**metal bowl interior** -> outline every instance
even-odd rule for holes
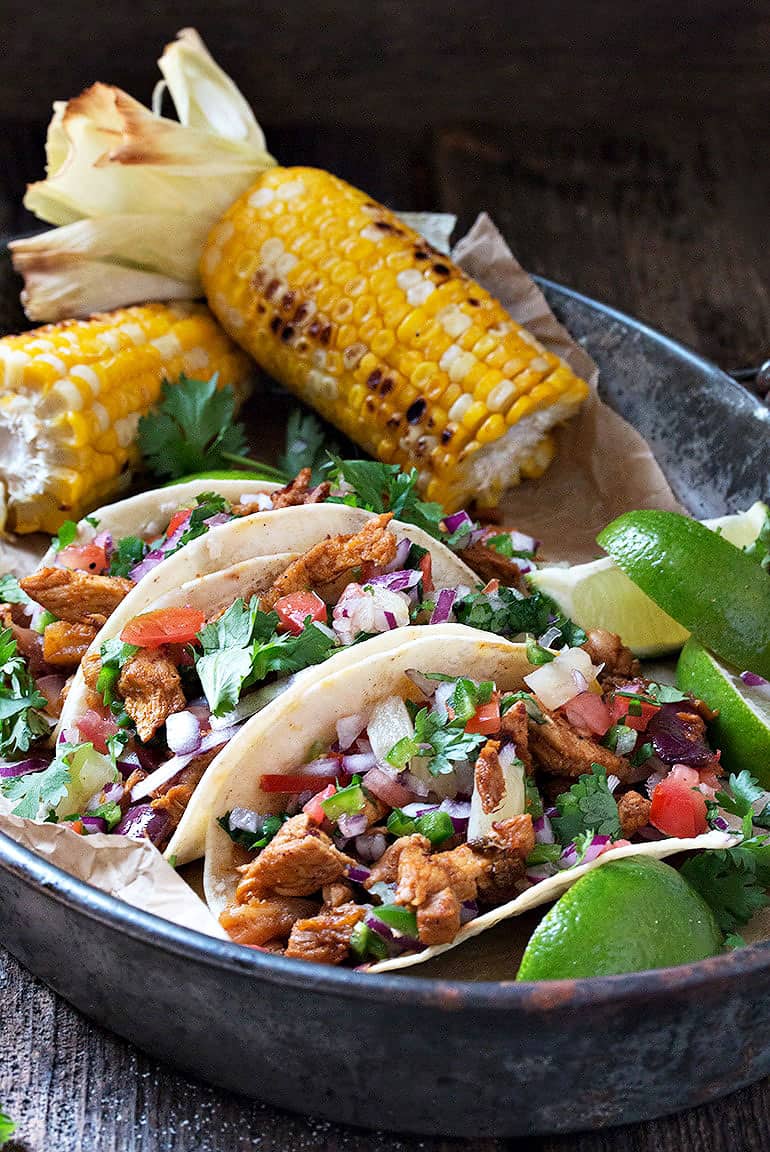
[[[32,971],[87,1015],[174,1066],[214,1083],[288,1108],[369,1127],[458,1136],[506,1136],[597,1127],[655,1116],[716,1098],[770,1072],[770,942],[681,968],[599,979],[535,984],[360,974],[257,953],[179,928],[98,892],[0,835],[0,941]],[[697,515],[716,515],[766,495],[770,412],[718,369],[667,338],[601,305],[553,284],[542,282],[557,315],[600,363],[604,397],[647,437],[676,494]]]

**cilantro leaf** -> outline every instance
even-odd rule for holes
[[[650,682],[647,687],[645,695],[651,697],[653,701],[660,704],[671,703],[676,703],[687,700],[688,696],[672,685]]]
[[[534,552],[530,550],[516,550],[513,546],[513,539],[510,533],[501,533],[503,534],[487,537],[484,542],[485,546],[492,549],[502,556],[509,558],[525,558],[530,559],[534,557]]]
[[[255,831],[250,831],[246,828],[234,826],[231,821],[234,812],[228,811],[221,817],[217,818],[217,822],[227,834],[233,842],[240,845],[250,851],[256,851],[265,847],[277,833],[284,822],[289,818],[288,814],[269,815],[261,819],[255,815]]]
[[[326,456],[335,450],[334,445],[329,441],[323,425],[312,411],[303,411],[295,408],[288,417],[284,453],[279,457],[278,466],[290,476],[295,476],[303,467],[311,468],[311,483],[317,484],[323,481],[328,461]]]
[[[329,475],[334,483],[343,482],[353,490],[335,501],[366,509],[378,513],[391,511],[397,519],[411,523],[424,530],[430,535],[447,543],[456,542],[443,528],[444,511],[441,505],[420,500],[418,492],[418,473],[414,468],[404,473],[398,465],[388,465],[376,461],[354,460],[344,460],[330,453],[332,465]],[[461,533],[459,538],[463,538],[468,533]]]
[[[0,628],[0,757],[11,760],[20,753],[27,752],[33,741],[49,732],[49,724],[42,710],[47,706],[47,700],[39,691],[25,661],[17,652],[17,645],[10,628]]]
[[[289,634],[277,635],[265,642],[257,641],[252,653],[252,673],[249,682],[254,682],[264,679],[269,672],[278,672],[289,674],[323,662],[331,653],[333,642],[322,630],[312,623],[306,623],[301,633],[297,636]]]
[[[177,384],[164,380],[161,401],[157,409],[141,417],[137,437],[146,466],[158,476],[180,477],[192,473],[229,466],[226,453],[240,455],[246,451],[246,439],[244,425],[233,422],[235,411],[235,393],[231,384],[218,389],[216,373],[209,381],[194,380],[181,375]]]
[[[14,1134],[16,1130],[16,1125],[7,1115],[4,1111],[0,1109],[0,1147],[7,1143]]]
[[[472,592],[455,601],[453,611],[458,622],[500,635],[514,636],[526,633],[541,634],[549,625],[549,610],[540,594],[527,597],[514,588],[500,587],[496,593]]]
[[[564,845],[575,842],[577,837],[584,833],[607,835],[614,839],[621,837],[621,830],[617,805],[608,787],[606,769],[594,763],[591,774],[582,775],[569,790],[556,799],[557,814],[551,821],[555,833],[560,843]]]
[[[70,782],[70,771],[64,759],[60,757],[51,762],[46,769],[0,780],[0,790],[5,798],[12,802],[16,802],[12,810],[14,815],[35,819],[41,810],[55,808],[65,796]]]
[[[278,614],[258,613],[258,599],[253,597],[247,607],[242,598],[237,599],[220,618],[205,625],[198,634],[205,655],[221,649],[248,646],[254,638],[254,630],[257,614],[270,621],[267,635],[271,635],[278,626]]]
[[[149,549],[148,545],[138,537],[128,536],[119,539],[110,557],[110,564],[109,575],[117,577],[128,577],[132,568],[143,560]]]
[[[687,860],[681,870],[681,874],[700,894],[712,909],[720,929],[727,934],[744,925],[761,909],[770,904],[767,889],[770,885],[770,841],[766,836],[746,840],[732,848],[704,852]]]
[[[14,576],[10,574],[6,574],[0,577],[0,602],[4,603],[13,604],[33,605],[34,603],[28,595],[23,590]]]
[[[236,647],[215,650],[201,656],[196,660],[196,668],[203,692],[214,716],[220,717],[233,710],[238,704],[243,687],[252,670],[252,655],[249,649]]]
[[[52,540],[52,546],[57,553],[70,545],[76,540],[78,533],[78,523],[67,519],[61,526],[57,534]]]
[[[744,836],[751,838],[753,824],[766,827],[770,805],[766,805],[761,813],[755,815],[753,807],[754,802],[764,795],[764,790],[758,785],[758,781],[746,769],[737,776],[731,774],[728,781],[729,793],[722,791],[716,793],[715,800],[725,811],[742,818]]]

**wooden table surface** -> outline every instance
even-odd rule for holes
[[[770,283],[767,236],[770,177],[766,154],[767,86],[757,82],[739,111],[718,101],[702,114],[674,115],[666,102],[626,121],[601,108],[596,117],[571,115],[568,126],[555,114],[544,120],[509,110],[506,124],[473,123],[471,118],[433,130],[352,124],[343,129],[301,127],[281,122],[268,136],[273,151],[285,162],[318,163],[354,181],[395,207],[449,210],[457,214],[463,229],[481,208],[490,210],[524,265],[641,317],[729,368],[760,362],[770,354]],[[746,1152],[770,1149],[770,1082],[761,1083],[703,1109],[625,1129],[566,1137],[477,1143],[368,1134],[283,1113],[186,1080],[90,1024],[7,957],[0,954],[0,1104],[18,1123],[18,1148],[33,1152],[235,1152],[256,1148],[263,1152],[446,1152],[463,1147],[476,1152],[609,1152],[627,1148],[637,1152]],[[37,174],[41,165],[42,126],[20,122],[13,109],[0,134],[0,232],[7,234],[30,225],[17,206],[24,180]]]

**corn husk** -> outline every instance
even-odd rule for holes
[[[28,187],[24,205],[41,219],[61,227],[31,238],[15,241],[10,245],[15,268],[26,280],[22,298],[27,315],[35,321],[53,321],[139,302],[197,297],[203,294],[196,267],[204,238],[231,203],[250,186],[259,172],[276,163],[266,150],[264,135],[245,99],[230,78],[216,65],[196,31],[187,28],[166,48],[159,63],[163,78],[156,87],[153,111],[114,86],[97,83],[72,100],[56,103],[46,140],[47,178]],[[180,119],[174,120],[159,114],[167,90]]]

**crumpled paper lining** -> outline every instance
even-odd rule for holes
[[[79,879],[137,908],[150,912],[181,926],[223,939],[227,936],[205,904],[167,862],[148,840],[139,841],[99,833],[85,837],[74,832],[65,825],[45,824],[0,813],[0,832]]]
[[[558,431],[558,456],[543,477],[510,490],[499,505],[503,525],[530,533],[542,542],[542,554],[549,559],[581,562],[602,554],[594,539],[600,530],[621,513],[636,508],[655,508],[682,511],[642,435],[600,399],[597,391],[598,369],[593,360],[557,321],[541,291],[519,264],[489,216],[483,212],[452,252],[456,262],[501,301],[514,319],[526,327],[550,351],[564,358],[576,373],[590,383],[592,392],[576,417]]]
[[[465,270],[501,300],[514,319],[526,326],[548,349],[562,356],[578,374],[589,381],[592,391],[580,414],[559,432],[559,455],[543,478],[509,491],[501,506],[503,525],[529,532],[541,540],[547,558],[581,560],[597,555],[596,533],[615,516],[634,507],[678,508],[675,500],[644,439],[599,399],[596,387],[599,370],[588,355],[556,320],[540,290],[518,263],[489,216],[481,214],[470,231],[455,247],[454,257]],[[135,906],[177,923],[222,938],[225,934],[199,898],[149,842],[99,834],[83,838],[62,826],[43,824],[3,814],[0,803],[0,830],[71,874]],[[48,537],[0,538],[0,571],[29,572],[37,565],[48,545]]]

